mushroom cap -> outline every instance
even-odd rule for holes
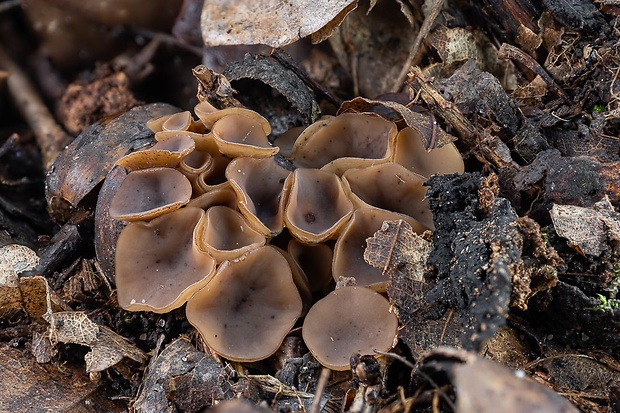
[[[116,272],[115,280],[117,285],[119,305],[126,310],[135,311],[152,311],[158,313],[165,313],[183,305],[191,295],[207,283],[215,272],[216,262],[210,255],[199,250],[194,241],[194,230],[204,213],[200,208],[187,207],[162,216],[147,223],[141,222],[132,223],[123,229],[118,239],[115,258]]]
[[[195,142],[185,133],[178,132],[168,135],[165,139],[159,140],[156,144],[149,148],[128,154],[119,159],[116,164],[124,167],[130,170],[144,169],[158,167],[174,167],[179,164],[182,158],[195,149]]]
[[[260,124],[264,131],[265,135],[269,135],[271,132],[271,127],[268,121],[263,116],[252,110],[244,108],[232,107],[234,108],[217,109],[207,101],[203,101],[196,105],[194,109],[196,114],[202,122],[208,129],[212,129],[214,124],[221,118],[231,115],[242,115],[254,119]]]
[[[462,157],[452,142],[439,148],[432,149],[430,152],[426,150],[421,136],[419,132],[412,128],[407,127],[400,131],[396,139],[396,143],[394,153],[394,161],[404,166],[414,172],[426,177],[429,177],[435,174],[448,174],[457,173],[462,174],[464,171],[464,165]]]
[[[257,158],[241,157],[233,160],[226,169],[226,176],[237,194],[239,210],[246,218],[252,227],[267,237],[273,237],[282,231],[283,225],[284,200],[282,194],[284,183],[290,172],[277,164],[273,158]]]
[[[162,131],[155,134],[155,139],[158,141],[162,141],[167,139],[172,136],[175,136],[181,134],[189,137],[194,140],[195,144],[195,149],[197,150],[209,152],[213,157],[221,155],[213,138],[210,134],[197,133],[190,131]]]
[[[110,203],[109,213],[112,218],[128,221],[148,220],[177,209],[188,203],[192,193],[192,188],[190,183],[184,175],[178,171],[168,168],[153,168],[130,172],[123,181]]]
[[[276,146],[271,145],[260,123],[254,119],[246,116],[232,114],[218,120],[213,126],[211,133],[220,152],[225,155],[232,157],[244,156],[259,157],[267,157],[275,155],[280,149]]]
[[[188,130],[191,125],[193,120],[190,111],[185,111],[176,113],[170,116],[163,122],[161,127],[163,131],[177,131]]]
[[[358,286],[369,286],[378,290],[383,290],[388,279],[379,268],[375,268],[366,262],[363,255],[367,245],[366,240],[382,227],[383,220],[395,220],[407,218],[407,222],[416,224],[415,220],[404,215],[381,209],[371,208],[359,208],[354,213],[349,222],[342,232],[335,245],[332,272],[333,277],[337,282],[340,277],[354,277]],[[418,227],[422,226],[417,222]]]
[[[427,189],[424,185],[427,178],[412,172],[403,166],[392,162],[363,168],[347,170],[342,177],[345,190],[356,208],[365,207],[374,207],[404,214],[410,216],[429,229],[434,229],[431,211],[427,200],[424,199]]]
[[[284,213],[284,222],[293,236],[303,242],[310,243],[318,243],[337,236],[353,212],[353,205],[347,196],[340,178],[335,174],[317,169],[307,168],[297,168],[287,179],[284,186],[286,202]]]
[[[348,370],[352,354],[371,355],[376,351],[387,351],[393,346],[397,334],[398,322],[397,318],[390,310],[390,303],[381,295],[369,289],[362,287],[350,286],[337,289],[322,299],[315,303],[306,316],[302,329],[303,339],[313,356],[323,365],[334,370]]]
[[[225,173],[227,167],[231,161],[231,159],[225,156],[214,156],[212,161],[206,169],[200,173],[195,181],[196,193],[205,193],[217,189],[229,186]]]
[[[301,134],[306,128],[305,126],[299,126],[290,128],[285,132],[279,136],[274,140],[274,144],[279,147],[279,154],[287,158],[291,156],[295,142]]]
[[[198,224],[195,232],[196,242],[200,249],[212,255],[218,263],[236,258],[251,249],[256,248],[265,244],[266,240],[264,236],[251,228],[242,214],[226,206],[212,206],[207,210],[205,215]]]
[[[223,262],[212,280],[189,300],[186,309],[186,314],[189,321],[200,333],[210,348],[225,358],[236,361],[256,361],[270,356],[277,350],[299,316],[302,310],[302,301],[293,281],[290,267],[285,258],[272,246],[264,246],[250,251],[235,260]]]
[[[312,168],[319,168],[333,172],[340,176],[347,168],[358,168],[388,161],[392,159],[397,129],[394,123],[374,114],[362,113],[346,113],[335,117],[319,121],[320,127],[312,125],[303,131],[295,143],[291,156],[296,166]]]

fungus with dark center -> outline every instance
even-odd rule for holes
[[[450,143],[438,148],[433,149],[429,151],[426,150],[420,133],[412,128],[408,127],[400,131],[396,139],[396,143],[394,153],[394,162],[399,163],[414,172],[426,177],[429,177],[435,174],[448,174],[457,173],[462,174],[464,171],[464,165],[462,157],[454,145]]]
[[[392,162],[358,169],[351,169],[345,172],[342,177],[345,189],[356,208],[365,207],[374,207],[404,214],[415,219],[428,228],[434,229],[431,211],[427,200],[423,200],[428,188],[423,186],[427,178],[412,172],[403,166]]]
[[[212,206],[206,211],[205,215],[198,224],[195,231],[196,242],[200,249],[212,255],[218,263],[236,258],[251,249],[256,248],[265,244],[266,240],[264,236],[251,228],[242,214],[232,209],[225,206]]]
[[[346,195],[341,181],[338,176],[333,173],[310,168],[297,168],[287,179],[284,186],[286,201],[284,213],[284,222],[293,236],[303,242],[310,243],[318,243],[336,237],[354,210],[353,205]]]
[[[276,351],[302,312],[302,301],[292,278],[291,270],[287,261],[274,247],[265,246],[250,251],[235,260],[223,262],[212,280],[189,300],[186,309],[187,319],[198,331],[211,349],[222,356],[235,361],[256,361],[270,356]]]
[[[398,322],[397,318],[390,310],[390,303],[381,295],[369,289],[362,287],[349,286],[337,289],[322,299],[315,303],[306,316],[302,329],[303,339],[313,356],[323,365],[334,370],[346,370],[350,368],[350,359],[353,354],[373,355],[375,351],[386,351],[392,348],[397,334]]]
[[[171,168],[154,168],[132,171],[125,178],[110,203],[109,213],[112,218],[128,221],[146,221],[175,210],[188,203],[192,193],[191,184],[183,174]]]
[[[232,114],[220,119],[213,126],[211,133],[220,152],[225,155],[232,157],[244,156],[257,157],[267,157],[275,155],[280,149],[276,146],[271,145],[260,123],[254,119],[241,115],[236,115]]]
[[[181,132],[177,132],[161,138],[156,144],[149,148],[131,153],[118,160],[116,164],[124,167],[130,170],[134,170],[158,167],[167,167],[171,168],[177,166],[183,158],[195,149],[195,143],[193,139],[185,133]]]
[[[116,281],[119,305],[126,310],[137,311],[152,311],[158,313],[165,313],[183,305],[190,296],[206,284],[215,272],[216,262],[212,256],[200,250],[194,241],[194,230],[204,212],[197,208],[187,207],[162,216],[147,223],[139,222],[132,223],[123,229],[117,242],[115,261],[116,265]]]
[[[277,164],[273,158],[256,158],[241,157],[233,160],[226,169],[226,176],[237,194],[239,210],[246,218],[252,227],[267,237],[273,237],[281,232],[283,228],[283,213],[284,205],[282,194],[284,183],[290,172]]]
[[[295,165],[300,167],[319,168],[333,172],[340,176],[346,169],[357,168],[386,162],[392,159],[395,140],[397,133],[396,125],[375,114],[359,113],[347,113],[318,122],[319,127],[312,125],[302,132],[295,143],[291,157]]]

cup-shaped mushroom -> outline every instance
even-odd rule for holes
[[[423,176],[429,177],[435,174],[448,174],[457,173],[462,174],[464,171],[464,165],[462,157],[454,144],[449,143],[439,148],[432,149],[430,152],[426,150],[420,133],[413,128],[407,127],[400,131],[397,137],[396,142],[394,156],[394,161]]]
[[[188,203],[192,193],[192,188],[190,183],[184,175],[175,169],[167,168],[154,168],[129,172],[110,202],[109,213],[112,218],[128,221],[146,221],[175,210]]]
[[[275,155],[280,149],[276,146],[271,145],[260,123],[254,119],[246,116],[233,114],[220,119],[213,126],[211,133],[220,152],[231,157],[247,156],[254,157],[267,157]]]
[[[187,155],[195,149],[195,143],[193,139],[183,132],[177,132],[159,141],[151,147],[146,149],[134,152],[124,156],[115,163],[130,170],[135,170],[159,167],[165,167],[172,168],[178,165],[183,157]]]
[[[146,122],[146,126],[153,132],[155,133],[159,132],[163,130],[163,124],[174,114],[169,114],[158,117],[150,119]]]
[[[216,261],[212,256],[200,250],[194,241],[194,229],[205,212],[200,209],[188,207],[170,213],[155,219],[148,223],[138,222],[129,224],[121,233],[117,242],[115,259],[116,271],[115,279],[117,287],[119,305],[126,310],[135,311],[152,311],[158,313],[165,313],[183,305],[191,295],[208,283],[215,273]]]
[[[320,168],[341,175],[346,169],[362,167],[385,162],[392,160],[397,129],[394,123],[374,114],[360,113],[346,113],[335,117],[320,121],[320,127],[310,126],[301,134],[295,143],[292,156],[294,164],[301,167]]]
[[[283,185],[290,172],[277,164],[273,158],[257,158],[241,157],[233,160],[226,169],[226,176],[237,194],[239,209],[253,228],[269,238],[274,237],[283,230],[283,218],[284,202],[282,194]]]
[[[333,278],[338,281],[339,277],[354,277],[358,286],[368,286],[379,291],[383,290],[388,279],[379,268],[373,267],[364,260],[364,252],[367,246],[366,240],[371,237],[381,228],[383,221],[407,218],[415,223],[412,219],[403,215],[381,209],[371,208],[359,208],[355,212],[335,244],[332,271]]]
[[[200,175],[207,170],[212,167],[213,161],[213,157],[209,152],[197,150],[196,149],[183,158],[176,169],[180,171],[184,175],[185,175],[192,185],[193,193],[192,197],[197,197],[204,194],[205,192],[204,188],[200,185]]]
[[[179,112],[172,115],[162,123],[162,131],[184,131],[189,129],[191,125],[193,120],[190,111],[185,111],[183,112]]]
[[[287,261],[274,247],[264,246],[250,251],[235,260],[222,263],[212,280],[189,300],[186,310],[188,320],[200,333],[210,348],[225,358],[236,361],[254,361],[264,359],[276,352],[285,337],[295,323],[302,310],[302,301],[292,278],[291,270]]]
[[[218,263],[236,258],[251,249],[254,249],[264,245],[266,241],[265,237],[250,227],[242,214],[226,206],[213,206],[206,211],[205,215],[196,228],[195,234],[196,238],[196,242],[200,249],[212,255]]]
[[[293,239],[288,242],[287,251],[303,271],[307,278],[309,285],[310,292],[317,292],[322,290],[332,279],[332,269],[333,251],[328,245],[324,244],[309,245]]]
[[[191,199],[187,205],[200,208],[206,211],[213,206],[226,206],[236,210],[237,206],[237,196],[229,183],[227,183],[219,188],[214,189],[201,195]]]
[[[210,134],[205,134],[188,131],[163,131],[155,133],[155,139],[158,141],[162,141],[167,139],[172,136],[182,134],[191,138],[195,143],[195,149],[201,151],[205,151],[209,153],[214,157],[221,155],[213,138]]]
[[[221,118],[231,115],[242,115],[256,120],[261,126],[264,131],[265,135],[269,135],[271,132],[271,128],[269,122],[263,116],[252,110],[244,108],[232,107],[234,108],[217,109],[207,101],[203,101],[196,105],[194,109],[195,112],[207,129],[212,129],[214,124]]]
[[[278,250],[287,261],[292,272],[292,276],[303,303],[302,316],[306,314],[312,304],[313,299],[307,276],[294,258],[286,251],[274,245],[269,245]]]
[[[228,186],[226,175],[225,175],[227,167],[231,161],[231,159],[225,156],[221,156],[212,157],[212,161],[208,167],[198,175],[196,182],[197,187],[196,190],[196,194],[209,192],[215,189],[219,189]]]
[[[284,187],[286,202],[284,214],[284,221],[291,234],[297,239],[306,243],[318,243],[336,237],[344,226],[354,210],[353,205],[345,193],[342,182],[338,176],[333,173],[311,168],[298,168],[288,177]]]
[[[390,303],[380,294],[364,287],[349,286],[337,289],[322,299],[315,303],[306,316],[302,329],[303,339],[313,356],[324,366],[334,370],[349,370],[350,359],[353,354],[372,355],[377,351],[386,351],[393,347],[397,332],[398,324],[397,318],[390,310]]]
[[[342,177],[345,189],[356,208],[365,207],[374,207],[404,214],[415,219],[425,227],[429,229],[434,229],[431,211],[427,200],[423,200],[427,189],[424,185],[427,178],[412,172],[403,166],[392,162],[363,168],[351,169],[345,172]],[[419,224],[417,230],[421,229]]]

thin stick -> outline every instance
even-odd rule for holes
[[[429,32],[443,6],[445,0],[434,0],[430,13],[426,17],[411,48],[408,58],[400,72],[392,88],[392,92],[396,93],[400,91],[403,86],[408,73],[420,49],[422,42]]]
[[[44,166],[47,170],[61,150],[71,141],[71,137],[60,127],[51,114],[31,82],[26,75],[17,64],[9,55],[0,43],[0,64],[6,70],[10,72],[7,82],[8,89],[18,109],[34,132],[37,143],[40,149]]]
[[[310,413],[318,413],[320,410],[320,402],[322,397],[331,373],[330,369],[323,368],[321,372],[317,383],[315,395],[311,406]]]

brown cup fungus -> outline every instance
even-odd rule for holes
[[[121,220],[131,221],[148,220],[175,210],[188,203],[192,193],[191,185],[185,176],[176,170],[168,168],[153,168],[130,172],[120,186],[110,204],[109,212],[111,217]]]
[[[232,157],[244,156],[255,157],[269,157],[276,154],[280,149],[271,145],[260,123],[254,119],[241,115],[230,115],[218,120],[213,126],[211,133],[220,152],[225,155]]]
[[[131,222],[118,237],[115,260],[119,304],[126,310],[164,312],[177,308],[189,299],[186,310],[188,319],[215,352],[234,361],[256,361],[274,354],[299,317],[307,313],[302,332],[308,348],[323,365],[338,370],[347,370],[351,353],[372,354],[373,350],[388,350],[393,343],[398,323],[387,300],[364,285],[380,291],[387,280],[378,269],[367,264],[363,257],[367,238],[373,236],[385,220],[404,219],[419,233],[433,226],[430,210],[424,198],[426,177],[435,173],[463,172],[462,159],[452,144],[427,152],[417,131],[406,127],[398,134],[396,124],[373,114],[346,114],[325,118],[305,128],[293,130],[276,140],[297,169],[293,173],[276,162],[274,155],[280,149],[269,144],[270,125],[262,116],[251,110],[239,108],[217,109],[205,101],[195,107],[199,123],[187,112],[157,118],[147,123],[158,141],[153,147],[124,157],[117,163],[131,170],[110,203],[110,216]],[[312,293],[321,294],[341,276],[355,278],[358,287],[339,288],[312,306]],[[288,227],[287,235],[274,241],[278,245],[288,244],[287,251],[264,245]],[[323,242],[336,239],[334,250]]]
[[[265,237],[250,227],[242,214],[232,209],[225,206],[213,206],[208,209],[195,230],[196,242],[200,249],[212,255],[219,263],[226,260],[234,259],[250,249],[254,249],[265,244]]]
[[[338,176],[332,173],[310,168],[298,168],[287,179],[284,186],[287,200],[284,215],[284,222],[293,236],[303,242],[308,243],[318,243],[336,237],[349,218],[353,211],[353,205],[346,195],[341,181]]]
[[[226,169],[226,176],[232,185],[238,197],[238,205],[241,212],[247,219],[252,227],[267,237],[272,237],[280,233],[283,228],[283,214],[284,204],[282,198],[282,191],[284,183],[290,172],[277,164],[273,158],[256,159],[245,157],[233,159]]]
[[[365,207],[374,207],[404,214],[415,219],[427,228],[434,229],[431,212],[428,203],[424,198],[427,188],[423,186],[427,178],[412,172],[401,165],[389,161],[388,163],[357,169],[351,169],[345,172],[342,177],[347,191],[356,208]]]
[[[173,168],[179,164],[183,157],[187,155],[195,149],[195,143],[193,139],[185,133],[181,132],[177,132],[166,137],[151,147],[143,150],[131,153],[123,157],[116,162],[117,165],[122,166],[130,170],[134,170],[161,167]]]
[[[337,289],[313,305],[305,318],[302,330],[304,341],[310,351],[321,364],[333,370],[346,370],[350,368],[349,363],[352,354],[373,355],[377,351],[386,351],[392,348],[397,334],[398,321],[395,315],[390,312],[390,303],[381,295],[369,289],[361,287],[350,286]]]
[[[414,172],[426,177],[429,177],[435,174],[448,174],[457,173],[462,174],[464,171],[464,165],[462,157],[454,145],[450,143],[430,151],[426,150],[420,133],[412,128],[407,127],[400,131],[396,139],[396,144],[394,154],[394,162],[398,163]]]
[[[320,168],[341,175],[346,169],[362,167],[386,162],[392,159],[395,140],[397,133],[396,125],[392,122],[386,120],[377,115],[364,113],[346,113],[320,122],[317,126],[312,125],[302,132],[295,143],[291,157],[296,166],[311,168]]]
[[[201,251],[194,241],[194,229],[203,215],[202,209],[188,207],[172,212],[148,222],[134,222],[125,227],[118,238],[115,260],[116,266],[116,281],[119,305],[126,310],[137,311],[152,311],[158,313],[165,313],[183,305],[192,294],[204,286],[215,273],[216,265],[215,259],[210,255]]]
[[[264,359],[276,351],[302,312],[302,301],[292,278],[292,274],[287,261],[274,247],[265,246],[250,251],[235,260],[222,263],[212,280],[189,300],[186,311],[189,322],[199,331],[209,347],[222,356],[235,361],[254,361]]]

